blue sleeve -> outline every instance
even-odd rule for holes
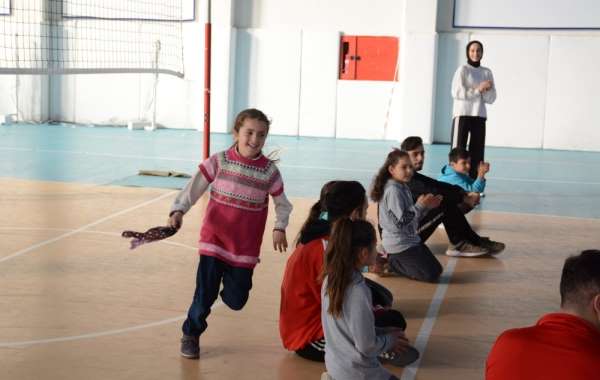
[[[460,175],[454,175],[450,176],[449,175],[440,177],[440,181],[459,186],[463,189],[468,192],[478,192],[480,193],[484,191],[486,183],[487,181],[478,179],[474,180],[469,177]]]
[[[461,183],[458,185],[460,186],[468,192],[475,192],[480,193],[484,191],[486,183],[485,179],[482,180],[478,178],[474,180],[469,177],[465,177],[467,178],[461,178]]]
[[[472,184],[471,186],[472,190],[469,191],[471,191],[480,193],[484,192],[486,184],[486,180],[484,179],[477,178]]]

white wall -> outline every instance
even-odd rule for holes
[[[340,32],[318,29],[312,29],[304,28],[302,32],[302,40],[300,73],[299,126],[299,135],[306,136],[335,137],[336,127],[337,94],[338,57],[330,52],[339,51]]]
[[[406,0],[401,40],[400,65],[400,103],[399,110],[393,110],[392,126],[389,137],[400,141],[409,136],[420,136],[426,144],[432,142],[435,78],[435,64],[437,53],[436,16],[437,0]]]
[[[378,139],[390,137],[400,126],[399,118],[401,105],[397,90],[390,104],[391,87],[399,83],[372,81],[338,81],[339,42],[341,34],[358,35],[384,35],[401,36],[404,1],[388,0],[379,0],[367,3],[359,0],[307,1],[235,0],[234,23],[237,29],[234,108],[238,110],[248,107],[259,107],[273,118],[272,133],[292,135]],[[387,109],[391,103],[390,121],[386,124]]]
[[[236,54],[235,109],[239,110],[250,107],[256,107],[265,112],[272,120],[271,133],[286,135],[298,135],[299,98],[301,50],[301,34],[298,29],[282,29],[275,30],[255,29],[238,30],[236,43],[238,47]]]
[[[563,36],[552,36],[550,44],[550,57],[549,62],[547,106],[545,116],[546,121],[543,138],[543,148],[590,150],[600,151],[600,107],[598,107],[598,88],[600,88],[600,73],[597,66],[600,61],[600,36],[571,37]]]
[[[342,138],[383,139],[386,137],[384,128],[389,96],[391,92],[392,82],[378,81],[338,81],[337,112],[337,120],[336,137]]]
[[[600,31],[461,29],[452,27],[452,0],[253,0],[213,0],[212,131],[229,131],[234,116],[241,108],[260,107],[273,119],[273,133],[290,135],[388,139],[400,140],[409,135],[421,135],[425,141],[449,142],[451,123],[450,81],[456,68],[465,61],[464,47],[469,39],[481,39],[485,46],[483,64],[491,68],[495,76],[498,92],[497,102],[489,107],[487,145],[540,148],[600,150],[599,128],[600,108],[595,107],[596,89],[600,83],[600,71],[596,67],[600,59]],[[15,113],[17,101],[22,117],[40,122],[49,118],[62,121],[122,124],[131,119],[152,119],[154,77],[148,74],[115,74],[111,75],[20,76],[18,90],[15,76],[0,76],[0,114]],[[202,12],[204,1],[197,0],[197,20],[184,24],[185,79],[161,75],[158,84],[157,123],[173,128],[203,128],[203,64],[204,30]],[[340,34],[355,35],[388,35],[400,38],[399,82],[341,81],[337,79]]]
[[[496,0],[483,1],[479,0],[455,0],[455,20],[454,25],[468,27],[495,27],[546,28],[587,28],[600,27],[600,3],[595,0]]]
[[[450,96],[450,85],[453,74],[457,67],[466,62],[465,49],[466,43],[472,39],[482,40],[484,47],[483,65],[492,69],[495,78],[498,95],[496,102],[488,107],[487,144],[495,146],[559,149],[600,150],[600,133],[597,126],[600,121],[600,108],[595,106],[596,88],[600,83],[600,71],[596,68],[600,58],[600,31],[542,30],[461,29],[452,27],[452,0],[439,0],[437,26],[439,37],[435,99],[434,141],[449,142],[450,138],[452,100]]]
[[[469,40],[469,33],[439,33],[438,52],[436,70],[437,71],[435,101],[434,129],[433,140],[437,142],[449,142],[451,131],[452,101],[450,93],[452,78],[457,67],[464,63],[462,51]]]
[[[401,68],[400,74],[401,80],[401,115],[398,123],[394,124],[395,137],[400,140],[412,135],[420,136],[426,144],[432,142],[432,128],[434,104],[435,72],[435,61],[437,45],[437,36],[433,33],[407,33],[404,37],[402,46],[405,51],[400,62]]]
[[[498,94],[496,102],[488,107],[488,115],[486,144],[492,146],[514,146],[532,148],[538,148],[542,145],[546,99],[546,88],[549,38],[545,36],[536,36],[455,33],[441,33],[440,38],[440,53],[438,61],[438,73],[436,95],[435,132],[435,141],[449,142],[452,122],[452,99],[450,93],[452,78],[456,69],[465,62],[465,45],[471,39],[480,40],[484,45],[484,56],[483,65],[492,68]],[[515,59],[515,57],[526,57],[526,59]]]
[[[234,0],[234,26],[241,29],[256,28],[274,28],[282,27],[300,29],[306,28],[313,29],[334,29],[350,35],[356,34],[379,35],[399,35],[404,6],[404,0],[326,0]]]

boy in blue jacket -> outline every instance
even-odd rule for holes
[[[449,164],[444,166],[441,171],[441,175],[438,179],[443,182],[459,186],[468,192],[472,192],[483,193],[485,189],[486,183],[485,174],[489,171],[490,165],[486,162],[480,162],[478,169],[478,174],[476,179],[472,179],[469,175],[471,164],[471,158],[469,152],[462,148],[453,148],[449,154]]]

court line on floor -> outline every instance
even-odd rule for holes
[[[198,163],[202,159],[196,159],[178,158],[158,156],[131,155],[119,154],[98,153],[78,151],[52,150],[43,149],[13,148],[0,147],[0,150],[13,150],[52,153],[60,153],[78,155],[93,156],[115,158],[132,159],[173,161]],[[296,165],[282,164],[277,167],[283,168],[308,169],[312,169],[332,171],[339,171],[362,172],[375,173],[376,169],[362,169],[350,168],[330,167],[316,166]]]
[[[600,221],[600,218],[588,217],[584,217],[561,215],[549,214],[535,213],[531,213],[512,211],[504,211],[498,210],[488,209],[482,208],[484,209],[477,209],[472,212],[479,213],[493,213],[514,215],[518,215],[538,217],[560,218],[573,220],[592,221],[596,222]]]
[[[200,159],[176,158],[171,157],[117,154],[98,153],[79,151],[58,150],[44,149],[20,148],[4,147],[0,147],[0,150],[30,151],[52,153],[77,154],[81,155],[129,159],[133,158],[147,160],[161,160],[168,161],[191,162],[198,163]],[[543,183],[568,184],[579,185],[591,185],[595,186],[600,185],[600,182],[587,182],[554,180],[522,178],[497,177],[489,176],[488,179],[495,180],[518,182]],[[315,170],[361,172],[375,173],[378,168],[370,169],[344,168],[336,167],[311,166],[298,165],[280,164],[280,168],[308,169]],[[422,172],[422,174],[435,178],[437,174]]]
[[[415,341],[415,348],[419,351],[420,355],[419,359],[404,369],[402,373],[401,380],[411,380],[415,379],[419,367],[425,353],[428,341],[436,321],[439,310],[443,301],[457,262],[457,258],[450,258],[447,263],[446,267],[440,278],[439,282],[422,324]]]
[[[0,348],[8,348],[21,347],[39,344],[63,342],[86,339],[92,339],[100,337],[115,335],[121,334],[144,329],[168,324],[186,319],[187,315],[183,315],[158,321],[124,328],[105,331],[71,336],[34,340],[14,342],[0,342]],[[213,304],[212,309],[214,309],[223,305],[222,301],[219,300]]]
[[[61,342],[85,339],[89,339],[106,336],[120,334],[163,325],[186,319],[186,315],[175,317],[139,325],[123,328],[99,332],[63,337],[49,338],[45,339],[11,342],[0,342],[0,348],[20,347],[39,344]],[[55,228],[18,227],[0,227],[0,230],[14,230],[29,231],[33,230],[56,231],[74,231],[74,230]],[[102,231],[91,231],[78,231],[82,233],[97,234],[115,236],[121,236],[118,233]],[[181,243],[166,241],[162,241],[159,243],[178,246],[195,250],[196,248]],[[222,301],[218,300],[212,307],[213,309],[222,305]]]
[[[160,196],[118,212],[102,218],[94,222],[87,224],[76,229],[58,236],[41,242],[24,249],[18,251],[2,258],[0,258],[0,263],[22,255],[44,246],[73,235],[86,229],[102,223],[106,221],[122,215],[139,208],[146,206],[176,193],[178,191],[171,191]]]
[[[56,231],[60,232],[69,231],[73,231],[73,229],[65,228],[36,227],[8,227],[4,226],[0,227],[0,231],[6,230],[13,231]],[[121,237],[121,233],[93,230],[88,230],[84,231],[80,231],[79,233],[90,234],[96,234],[112,236],[117,237]],[[197,251],[198,248],[181,243],[165,240],[161,240],[160,243],[180,247],[187,248],[192,250]]]

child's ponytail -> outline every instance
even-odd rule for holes
[[[302,226],[296,238],[296,245],[298,245],[303,235],[307,230],[311,224],[318,220],[321,214],[325,210],[324,204],[326,195],[338,181],[329,181],[322,187],[320,195],[320,199],[315,203],[314,203],[309,212],[309,216],[308,217]]]
[[[335,222],[333,228],[325,255],[325,265],[323,277],[327,277],[327,286],[326,291],[330,301],[328,310],[327,311],[335,317],[340,317],[343,310],[344,294],[353,277],[354,273],[357,269],[361,248],[370,248],[374,245],[376,240],[375,231],[372,225],[368,221],[362,220],[353,221],[348,218],[342,218]]]

